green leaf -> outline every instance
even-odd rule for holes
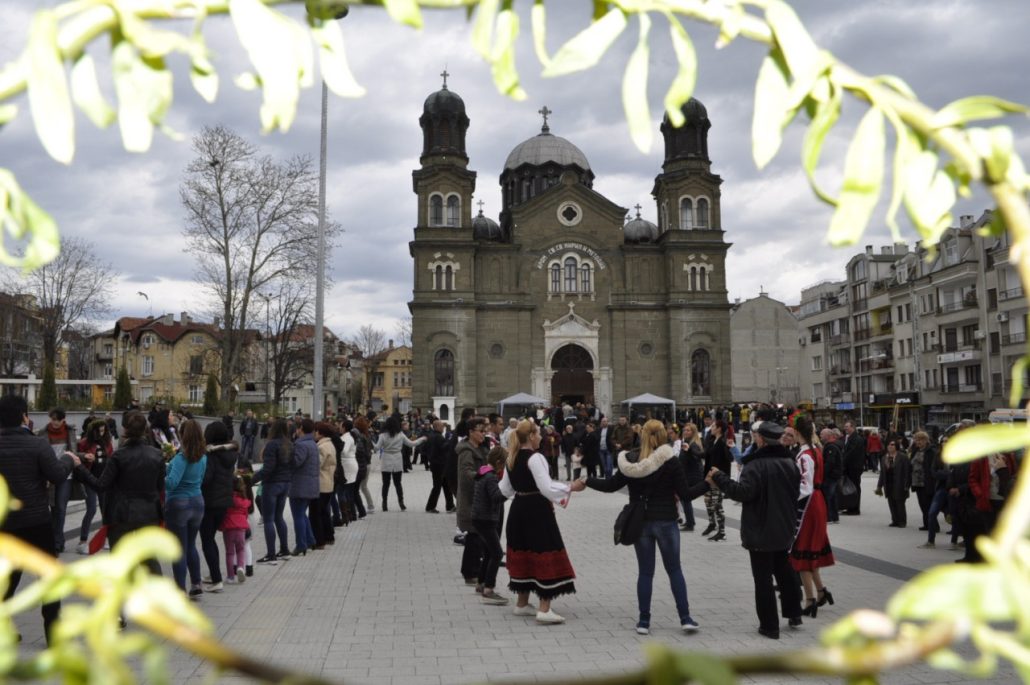
[[[491,69],[494,82],[499,92],[516,100],[522,100],[526,99],[526,94],[519,84],[519,78],[515,63],[515,51],[516,41],[519,31],[519,20],[517,15],[512,9],[503,9],[497,16],[497,25],[495,34],[497,41],[494,47],[495,52],[491,56]]]
[[[1024,423],[1001,423],[975,426],[961,431],[952,436],[944,446],[943,456],[946,463],[959,463],[974,460],[985,455],[1013,451],[1030,446],[1030,428]]]
[[[968,130],[968,139],[977,153],[983,160],[989,179],[994,182],[999,182],[1005,180],[1008,174],[1010,162],[1013,156],[1014,145],[1012,131],[1007,126],[996,126],[989,129],[973,128]]]
[[[496,17],[500,7],[500,0],[482,0],[478,4],[475,21],[472,33],[472,43],[477,52],[485,59],[489,59],[492,52],[493,32],[496,21]]]
[[[191,48],[190,39],[176,32],[156,29],[136,14],[138,3],[122,1],[112,3],[118,14],[121,32],[124,37],[138,49],[143,56],[148,58],[163,57],[174,51],[185,53],[189,53]]]
[[[986,621],[1006,621],[1015,615],[1007,584],[998,569],[985,565],[962,564],[936,567],[921,574],[901,587],[887,603],[887,612],[897,620],[933,620],[937,619],[954,620],[970,617]]]
[[[675,127],[680,127],[686,122],[681,110],[683,104],[687,102],[693,94],[696,83],[697,69],[697,58],[695,49],[689,35],[677,18],[669,13],[670,37],[679,67],[677,74],[665,95],[664,105],[671,124]]]
[[[1012,387],[1010,391],[1009,405],[1013,407],[1020,406],[1024,384],[1023,381],[1030,359],[1026,355],[1016,360],[1013,365],[1011,373],[1011,379]]]
[[[162,60],[144,61],[134,46],[126,41],[121,41],[112,49],[112,68],[118,101],[118,121],[125,149],[131,152],[146,152],[152,143],[154,125],[161,122],[172,99],[172,74],[165,69]]]
[[[816,181],[815,174],[824,142],[826,137],[838,120],[840,115],[842,97],[841,90],[830,83],[830,89],[829,98],[822,102],[818,102],[816,112],[805,134],[802,149],[802,158],[803,166],[809,179],[810,186],[819,198],[832,206],[836,206],[837,200],[821,189]]]
[[[285,133],[290,127],[295,117],[300,86],[307,86],[312,82],[313,55],[307,33],[288,17],[268,7],[258,0],[229,0],[229,10],[238,36],[256,70],[262,88],[263,98],[260,114],[263,131],[268,132],[277,128]]]
[[[55,14],[48,10],[39,10],[33,17],[26,50],[28,99],[35,130],[44,148],[51,157],[64,164],[70,164],[74,155],[74,116],[65,73],[57,41],[57,22]]]
[[[936,129],[954,126],[961,126],[975,120],[983,120],[1003,117],[1009,114],[1026,114],[1030,109],[1024,105],[989,96],[972,96],[953,101],[939,110],[931,120],[931,126]]]
[[[878,108],[872,106],[861,120],[848,150],[845,162],[844,179],[836,210],[832,218],[827,237],[832,246],[852,245],[862,234],[878,201],[883,184],[885,160],[885,133],[884,116]]]
[[[927,150],[913,152],[909,155],[902,173],[898,175],[904,184],[904,200],[907,211],[913,223],[924,239],[930,244],[935,244],[943,233],[951,224],[952,216],[951,211],[956,201],[955,189],[952,179],[937,166],[939,161],[937,153]],[[898,139],[904,145],[913,148],[918,148],[919,142],[906,136]]]
[[[194,63],[194,67],[191,67],[190,76],[191,82],[194,88],[201,97],[208,103],[212,103],[216,100],[219,83],[219,76],[212,70],[206,70]]]
[[[319,54],[322,76],[328,88],[341,97],[362,97],[366,91],[355,79],[349,67],[345,49],[342,31],[338,22],[326,22],[318,27],[312,27],[311,31],[319,48]]]
[[[896,92],[912,100],[916,100],[916,94],[907,83],[898,77],[891,75],[882,75],[873,78],[873,80],[890,88]]]
[[[7,124],[15,118],[18,110],[16,105],[10,104],[2,104],[0,107],[0,126]]]
[[[653,137],[651,120],[647,97],[647,83],[649,63],[649,52],[648,37],[651,21],[646,13],[638,15],[640,23],[638,43],[627,63],[622,84],[622,98],[624,109],[632,140],[639,150],[645,153],[650,150]]]
[[[679,653],[675,655],[677,669],[679,677],[676,682],[696,682],[702,685],[732,685],[737,682],[737,675],[724,660],[708,654],[696,652],[689,653]]]
[[[754,161],[759,169],[763,169],[776,154],[782,143],[782,132],[789,121],[790,108],[788,100],[789,90],[786,73],[780,61],[772,53],[764,59],[760,68],[755,89],[755,100],[752,127],[752,144]]]
[[[795,81],[802,83],[802,92],[807,93],[816,79],[820,62],[818,49],[792,7],[781,0],[771,0],[765,11],[766,20],[774,35],[778,46],[784,57],[788,71],[793,75]]]
[[[89,54],[84,53],[75,63],[71,72],[72,97],[76,104],[98,128],[105,128],[116,120],[116,112],[107,102],[100,90],[94,61]]]
[[[745,19],[747,15],[742,4],[737,2],[731,4],[723,10],[723,16],[722,21],[719,25],[719,36],[716,43],[716,47],[720,49],[729,45],[739,34]]]
[[[620,8],[613,8],[603,17],[595,22],[565,43],[558,51],[550,63],[543,71],[543,76],[550,77],[568,74],[595,66],[607,50],[625,29],[627,25],[626,16]]]
[[[535,0],[534,4],[531,11],[531,26],[535,53],[541,65],[546,68],[550,63],[551,59],[546,50],[546,12],[543,0]]]
[[[389,15],[394,21],[411,26],[420,30],[423,25],[422,18],[419,6],[416,0],[384,0],[385,7]]]
[[[30,235],[29,241],[25,248],[23,257],[19,258],[9,254],[0,241],[0,263],[29,271],[50,262],[60,253],[60,240],[56,222],[22,190],[12,173],[5,169],[0,169],[0,223],[14,239],[20,239]]]

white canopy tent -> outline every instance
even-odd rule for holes
[[[631,413],[633,406],[647,406],[651,407],[658,406],[668,406],[670,411],[670,415],[674,417],[676,409],[676,404],[674,400],[662,397],[649,393],[646,393],[624,400],[621,404],[627,407],[627,411]]]
[[[526,393],[519,393],[505,398],[499,401],[498,406],[498,413],[504,415],[504,409],[506,405],[511,406],[528,407],[540,405],[546,407],[548,404],[548,400]]]

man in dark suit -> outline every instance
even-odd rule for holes
[[[449,513],[455,510],[450,486],[444,476],[448,447],[448,441],[444,434],[447,425],[439,419],[433,422],[432,429],[423,448],[423,457],[427,462],[432,478],[432,488],[426,506],[426,513],[439,513],[436,507],[442,489],[444,496],[446,509]]]
[[[596,425],[592,420],[586,423],[585,431],[580,440],[579,447],[580,453],[582,457],[582,464],[586,469],[588,477],[597,477],[597,470],[600,465],[600,434],[596,429]]]
[[[865,468],[866,450],[866,439],[862,434],[856,431],[853,423],[849,421],[844,424],[844,438],[842,447],[844,474],[857,488],[855,506],[844,510],[845,515],[860,515],[861,491],[861,478]]]

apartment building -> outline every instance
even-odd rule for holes
[[[800,359],[797,310],[760,292],[759,296],[732,305],[730,316],[730,337],[732,365],[731,379],[734,402],[766,402],[795,405],[800,401],[799,365]]]
[[[366,386],[371,389],[371,408],[379,412],[387,406],[391,412],[395,410],[404,413],[411,409],[413,356],[411,347],[406,345],[394,346],[394,341],[390,339],[387,349],[371,359],[365,360]]]
[[[899,244],[874,251],[871,245],[848,261],[845,280],[818,284],[802,291],[799,330],[801,344],[802,394],[821,418],[839,420],[849,418],[866,425],[899,426],[908,430],[927,425],[944,427],[962,418],[983,419],[992,409],[1007,406],[1012,365],[1025,349],[1027,303],[1015,268],[1008,261],[1008,235],[986,235],[993,216],[987,211],[978,219],[963,215],[959,226],[947,230],[935,248]]]

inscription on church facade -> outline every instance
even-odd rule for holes
[[[575,242],[561,242],[550,247],[538,260],[536,266],[537,269],[543,269],[548,259],[557,253],[569,250],[576,250],[587,254],[596,263],[598,270],[603,270],[608,267],[600,254],[595,250],[581,243]]]

